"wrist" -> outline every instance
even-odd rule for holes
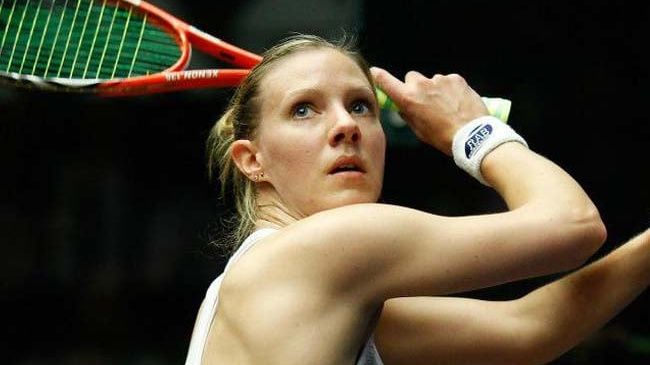
[[[492,151],[503,143],[515,141],[520,143],[528,148],[526,141],[509,126],[497,118],[490,116],[482,116],[471,121],[459,129],[455,134],[452,141],[452,155],[457,166],[464,170],[484,185],[490,186],[484,178],[481,172],[481,164],[484,158]]]

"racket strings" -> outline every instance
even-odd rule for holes
[[[118,6],[108,1],[74,0],[57,1],[47,0],[0,0],[0,71],[44,77],[56,77],[80,79],[103,79],[144,75],[162,71],[175,64],[181,54],[176,39],[169,35],[166,31],[130,6]]]

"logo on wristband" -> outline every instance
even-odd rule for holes
[[[486,140],[492,135],[493,129],[492,125],[488,124],[482,124],[477,127],[471,131],[468,138],[465,143],[465,147],[464,149],[466,158],[471,158],[479,149],[482,145],[485,140]]]

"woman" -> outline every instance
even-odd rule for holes
[[[642,289],[640,282],[619,295],[603,297],[601,305],[579,326],[567,326],[559,306],[570,308],[583,303],[572,295],[591,291],[570,276],[517,301],[500,303],[440,296],[572,269],[588,259],[603,243],[606,233],[596,208],[578,184],[560,167],[529,150],[524,140],[508,127],[489,118],[479,96],[457,75],[426,77],[411,71],[403,83],[381,69],[370,70],[361,58],[344,45],[334,45],[314,36],[296,36],[266,52],[264,59],[238,89],[226,113],[214,127],[208,142],[210,172],[218,171],[223,186],[232,183],[241,220],[233,245],[240,245],[222,274],[210,287],[199,312],[186,364],[414,364],[443,363],[447,364],[538,363],[558,355],[604,321],[627,299]],[[458,164],[502,195],[509,208],[507,212],[480,216],[444,217],[402,207],[376,203],[381,191],[386,141],[379,121],[374,79],[400,107],[412,130],[425,142],[454,157]],[[590,266],[573,275],[591,279],[606,270]],[[647,233],[632,244],[650,250]]]

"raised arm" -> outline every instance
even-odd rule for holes
[[[300,272],[313,273],[313,277],[305,276],[291,276],[290,280],[303,279],[307,286],[317,283],[326,285],[338,295],[341,291],[351,289],[354,298],[376,305],[392,297],[449,294],[572,269],[584,263],[603,243],[606,233],[596,208],[577,182],[556,164],[515,142],[508,142],[501,145],[488,154],[481,165],[485,179],[503,196],[509,208],[505,213],[459,217],[443,217],[407,208],[375,204],[355,205],[324,211],[294,223],[282,231],[275,239],[292,244],[276,246],[291,248],[279,250],[276,263],[281,268],[300,265],[305,267]],[[405,84],[385,72],[375,70],[375,75],[380,85],[399,106],[412,129],[425,141],[449,154],[454,133],[471,120],[488,114],[480,98],[458,75],[439,76],[429,79],[417,73],[408,73]],[[292,275],[283,269],[280,273]]]
[[[491,364],[506,365],[510,364],[531,365],[547,363],[563,354],[606,323],[650,285],[650,230],[634,238],[605,257],[573,273],[540,288],[517,300],[497,302],[460,298],[400,298],[389,300],[385,306],[375,333],[375,339],[385,364],[429,364],[433,363],[486,365]]]
[[[446,245],[451,249],[470,257],[475,257],[479,263],[463,262],[465,270],[471,270],[472,265],[489,270],[481,264],[487,261],[502,264],[512,280],[528,276],[548,274],[577,267],[599,248],[606,238],[606,231],[595,206],[579,184],[561,167],[517,142],[509,142],[500,145],[487,154],[479,166],[485,181],[501,195],[510,210],[506,213],[465,218],[442,223],[428,237],[413,231],[404,235],[423,240],[436,240],[436,245]],[[409,72],[403,82],[383,70],[375,68],[373,72],[378,84],[400,107],[402,116],[420,139],[447,154],[451,154],[453,137],[469,121],[489,114],[478,94],[458,75],[438,75],[428,78],[416,72]],[[500,269],[492,270],[474,274],[489,276]],[[452,263],[444,257],[438,256],[442,263]],[[417,242],[410,247],[418,247]]]

